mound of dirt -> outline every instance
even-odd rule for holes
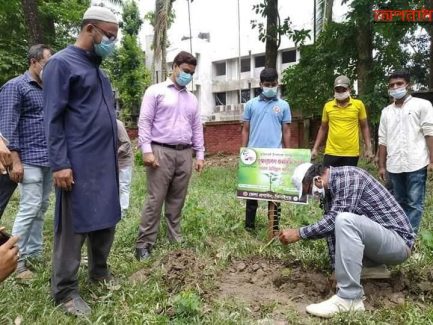
[[[234,261],[218,280],[218,292],[217,299],[231,299],[244,304],[252,311],[252,317],[259,318],[270,312],[273,319],[281,318],[285,310],[289,308],[297,311],[301,314],[305,314],[306,305],[319,302],[329,297],[335,293],[334,283],[320,270],[306,269],[296,262],[285,262],[278,260],[267,260],[260,257],[242,260]],[[389,307],[404,304],[406,299],[418,300],[433,296],[433,285],[429,285],[428,278],[421,282],[414,282],[415,279],[409,279],[412,275],[395,274],[391,279],[383,280],[363,280],[364,291],[366,296],[365,305],[367,310],[384,307]]]
[[[144,282],[152,274],[156,272],[162,272],[164,284],[170,292],[178,292],[190,288],[196,288],[197,284],[201,283],[204,275],[203,271],[205,264],[199,260],[193,251],[188,249],[179,249],[169,253],[168,255],[164,256],[161,260],[154,263],[151,268],[142,269],[130,276],[130,280],[134,282]]]

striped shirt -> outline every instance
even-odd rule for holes
[[[388,229],[393,230],[403,239],[410,249],[414,243],[415,235],[409,222],[408,218],[403,210],[392,195],[385,188],[385,187],[365,171],[359,168],[350,166],[344,167],[330,167],[328,186],[331,192],[332,198],[330,210],[317,223],[300,228],[300,236],[304,239],[317,239],[326,237],[328,241],[329,252],[331,257],[332,264],[334,264],[335,254],[335,220],[337,215],[342,212],[348,212],[367,217]]]
[[[38,166],[49,166],[48,159],[47,145],[43,120],[43,92],[41,87],[32,78],[29,71],[7,82],[0,90],[0,132],[9,142],[8,146],[9,150],[19,152],[20,158],[23,163]]]

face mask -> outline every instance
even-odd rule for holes
[[[94,50],[96,54],[97,55],[102,58],[104,58],[110,55],[113,51],[115,47],[115,43],[114,41],[110,41],[105,35],[102,37],[102,41],[98,44],[94,44]]]
[[[270,98],[276,97],[277,95],[277,88],[279,87],[263,87],[263,89],[262,93],[265,97]]]
[[[350,96],[350,92],[348,91],[341,93],[336,92],[334,93],[334,97],[337,101],[338,100],[342,101],[346,99]]]
[[[325,190],[323,186],[323,181],[322,184],[322,188],[317,187],[315,184],[315,183],[318,178],[319,177],[315,177],[313,180],[312,187],[312,195],[320,198],[324,198],[325,196]]]
[[[407,93],[407,91],[406,87],[400,87],[402,88],[393,89],[389,89],[388,92],[390,96],[397,100],[403,98]]]
[[[176,78],[176,82],[178,85],[183,87],[190,83],[192,80],[192,75],[181,70],[179,74],[178,74]]]

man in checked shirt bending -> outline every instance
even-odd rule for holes
[[[337,286],[337,294],[322,303],[312,304],[306,307],[307,312],[316,316],[328,318],[339,312],[364,311],[363,296],[363,289],[360,281],[363,264],[379,264],[394,265],[404,262],[410,255],[415,236],[407,216],[395,199],[381,184],[365,171],[359,168],[350,166],[340,167],[325,167],[320,164],[303,163],[296,168],[292,180],[299,193],[299,197],[306,195],[324,196],[325,189],[329,189],[332,194],[331,208],[319,221],[311,225],[297,229],[287,229],[280,232],[280,241],[284,244],[294,243],[301,239],[315,239],[324,238],[328,239],[330,258],[335,271]]]

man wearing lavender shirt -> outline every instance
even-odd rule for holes
[[[204,150],[203,129],[200,119],[197,100],[193,94],[186,89],[186,85],[191,81],[197,64],[196,58],[189,53],[182,51],[174,58],[172,75],[164,82],[152,86],[148,88],[143,98],[138,125],[139,131],[139,146],[142,150],[144,163],[147,169],[147,188],[148,196],[142,213],[135,253],[138,260],[144,260],[148,258],[157,237],[162,207],[164,204],[164,213],[167,221],[169,240],[178,243],[181,239],[180,227],[181,213],[184,203],[193,163],[192,154],[194,150],[196,154],[195,168],[199,173],[204,167]]]

